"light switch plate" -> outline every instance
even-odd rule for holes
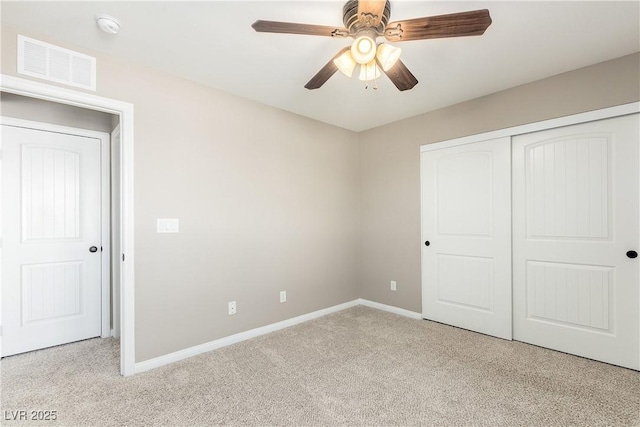
[[[179,233],[179,219],[157,219],[157,233]]]

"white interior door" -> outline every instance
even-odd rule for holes
[[[514,323],[514,339],[635,369],[639,369],[639,259],[627,257],[627,251],[639,251],[639,121],[638,114],[516,136],[513,143]]]
[[[510,137],[428,151],[421,153],[422,229],[422,273],[423,317],[432,320],[507,339],[512,337],[511,267]]]
[[[2,169],[3,249],[2,272],[2,355],[5,356],[101,335],[101,174],[100,139],[2,125]]]

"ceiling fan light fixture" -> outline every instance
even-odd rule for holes
[[[343,27],[286,22],[257,20],[250,26],[258,32],[285,34],[294,34],[342,38],[351,37],[355,39],[350,46],[346,46],[338,52],[305,84],[305,88],[311,90],[319,89],[335,74],[339,66],[345,75],[351,75],[354,70],[348,55],[343,56],[346,50],[351,50],[351,59],[361,66],[360,77],[366,81],[384,73],[400,92],[414,88],[418,81],[399,58],[401,50],[390,46],[378,46],[377,39],[383,37],[390,42],[400,42],[455,37],[478,36],[483,34],[493,21],[488,9],[481,9],[435,16],[427,16],[390,22],[391,0],[348,0],[343,9]],[[343,67],[340,61],[346,61]],[[374,82],[373,89],[378,87]]]
[[[367,34],[368,35],[362,35],[356,38],[351,47],[351,53],[353,58],[357,63],[362,64],[367,64],[372,61],[375,57],[376,53],[376,46],[375,39],[371,37]]]
[[[352,55],[350,50],[346,50],[345,52],[333,61],[337,68],[345,75],[350,78],[354,71],[357,64]]]
[[[381,43],[378,47],[376,56],[383,70],[386,71],[390,70],[397,62],[401,55],[401,48],[396,47],[385,43]]]
[[[368,63],[361,65],[360,70],[359,80],[363,81],[367,81],[374,80],[381,77],[381,73],[380,69],[377,65],[375,60],[373,60]]]

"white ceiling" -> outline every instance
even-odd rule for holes
[[[392,0],[391,21],[487,8],[494,21],[483,36],[397,43],[403,50],[401,58],[420,82],[413,90],[400,93],[384,75],[378,82],[379,90],[366,90],[355,74],[351,80],[338,72],[320,89],[313,91],[304,90],[304,84],[344,46],[351,40],[309,36],[257,33],[249,26],[258,19],[342,26],[342,2],[328,1],[235,1],[166,2],[151,1],[135,2],[2,2],[2,24],[13,26],[140,63],[250,99],[351,130],[360,131],[560,73],[640,51],[640,1],[605,1],[533,2],[515,1],[422,1]],[[121,20],[122,30],[116,37],[98,31],[93,17],[99,14],[109,14]]]

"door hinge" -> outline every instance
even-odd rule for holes
[[[100,249],[101,253],[103,251],[103,247],[101,245]]]
[[[125,254],[122,254],[122,260],[124,263],[125,259]]]

